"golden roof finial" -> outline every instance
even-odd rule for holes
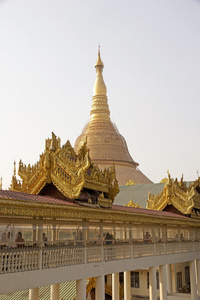
[[[2,191],[2,176],[0,179],[0,188]]]
[[[14,167],[13,172],[13,176],[16,176],[16,162],[14,160]]]
[[[102,74],[104,66],[102,60],[101,62],[100,51],[100,47],[98,44],[98,57],[97,61],[95,65],[97,75],[96,76],[96,80],[93,89],[93,96],[97,96],[100,95],[105,96],[107,95],[107,91],[106,86],[104,82]],[[105,100],[105,101],[107,105],[107,97]]]
[[[95,65],[96,69],[98,67],[100,67],[101,73],[104,66],[102,60],[101,62],[100,51],[100,46],[98,43],[98,57],[97,61]]]

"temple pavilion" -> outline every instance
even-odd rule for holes
[[[103,171],[91,161],[86,141],[76,154],[68,140],[63,146],[59,137],[52,133],[52,137],[46,139],[44,152],[39,156],[39,160],[33,165],[25,165],[20,159],[18,171],[21,180],[17,179],[15,163],[10,191],[0,191],[0,224],[1,238],[6,237],[0,244],[0,277],[0,292],[3,300],[13,295],[14,299],[22,299],[20,290],[29,295],[29,300],[49,299],[54,300],[59,300],[63,288],[70,287],[63,282],[76,281],[76,300],[106,300],[105,295],[112,295],[113,299],[131,300],[131,295],[150,296],[150,300],[156,300],[158,295],[162,300],[167,300],[167,293],[173,296],[187,286],[190,271],[191,293],[191,300],[196,300],[197,287],[195,283],[196,273],[194,266],[198,261],[200,267],[200,226],[199,221],[188,217],[188,215],[166,211],[127,206],[121,206],[113,203],[119,190],[115,169],[113,165]],[[170,195],[172,183],[170,176],[166,188],[166,196]],[[15,235],[20,232],[23,237],[23,241],[16,241]],[[65,294],[64,299],[74,299]],[[46,298],[41,298],[43,293],[48,294]],[[185,271],[186,277],[179,277]],[[42,239],[45,233],[48,240]],[[14,292],[20,293],[18,298]]]

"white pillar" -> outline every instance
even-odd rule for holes
[[[52,285],[51,286],[51,298],[49,299],[54,300],[59,300],[59,284],[54,284]]]
[[[130,300],[131,298],[131,272],[129,271],[125,271],[124,274],[124,300]]]
[[[32,288],[34,289],[29,289],[29,300],[38,300],[39,298],[39,288]]]
[[[100,226],[99,224],[100,232],[100,242],[103,243],[103,222],[104,221],[100,220]]]
[[[56,229],[56,225],[54,222],[53,227],[53,241],[54,243],[57,239],[57,233]],[[54,218],[54,220],[55,220],[55,219]]]
[[[196,269],[197,273],[197,287],[198,295],[200,295],[200,259],[196,260],[196,265],[197,271]]]
[[[172,275],[171,264],[168,264],[166,265],[167,269],[167,291],[168,293],[172,293]]]
[[[105,300],[105,278],[103,274],[102,276],[96,277],[96,281],[95,294],[95,300]]]
[[[86,279],[80,279],[82,280],[77,280],[76,283],[76,300],[86,300]]]
[[[191,293],[191,300],[197,300],[197,291],[196,276],[195,261],[190,261],[190,277]]]
[[[159,267],[159,273],[160,289],[160,300],[167,300],[167,287],[166,272],[166,265],[162,265],[160,266]]]
[[[113,273],[112,276],[112,300],[119,300],[119,273]]]
[[[177,291],[176,285],[177,286],[176,280],[177,282],[176,275],[176,264],[171,264],[171,268],[172,280],[172,292],[174,293],[178,292]]]
[[[155,267],[150,267],[149,270],[149,296],[150,300],[156,300],[157,298],[157,289],[156,274],[156,267],[154,266]]]
[[[43,226],[44,225],[40,224],[38,226],[38,245],[40,248],[39,252],[38,253],[38,269],[42,269],[42,253],[43,239],[42,240],[43,236]]]
[[[32,239],[34,244],[36,241],[36,227],[35,223],[32,227],[33,238]]]

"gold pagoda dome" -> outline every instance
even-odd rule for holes
[[[119,185],[125,185],[129,180],[133,180],[136,184],[151,183],[151,182],[141,171],[137,169],[138,163],[133,160],[129,152],[125,139],[119,132],[116,126],[111,122],[107,96],[107,91],[102,74],[104,66],[100,56],[100,49],[98,49],[98,58],[95,66],[96,70],[96,78],[93,89],[93,93],[92,104],[90,114],[90,121],[84,128],[82,134],[77,139],[75,143],[74,150],[77,152],[87,140],[87,146],[90,151],[91,161],[98,165],[100,169],[109,168],[114,162],[115,166],[116,172]]]

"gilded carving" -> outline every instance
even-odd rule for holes
[[[158,210],[162,210],[168,205],[172,205],[183,214],[187,215],[191,215],[191,214],[194,208],[195,209],[200,210],[200,194],[197,189],[200,191],[199,179],[193,183],[188,187],[186,186],[186,182],[183,181],[183,175],[180,182],[176,179],[175,180],[171,179],[171,177],[169,173],[168,174],[168,178],[165,182],[165,186],[161,193],[158,195],[151,195],[149,192],[147,203],[147,208],[149,209]]]
[[[131,198],[128,204],[124,204],[124,206],[131,207],[141,208],[141,206],[137,203],[135,204]]]
[[[130,179],[126,184],[127,185],[136,185],[135,181]]]
[[[29,163],[27,167],[20,159],[18,173],[22,180],[17,180],[16,175],[16,168],[14,162],[14,171],[12,179],[11,188],[14,191],[19,191],[34,194],[39,194],[46,184],[51,183],[65,196],[70,199],[74,199],[78,198],[83,188],[89,189],[105,193],[105,202],[107,201],[106,207],[111,206],[115,196],[119,191],[118,184],[116,178],[116,174],[114,164],[109,168],[102,171],[95,164],[91,163],[87,146],[87,140],[82,146],[77,155],[68,140],[61,148],[60,142],[60,138],[58,137],[52,132],[52,138],[45,141],[45,151],[41,154],[38,162],[32,166]]]

